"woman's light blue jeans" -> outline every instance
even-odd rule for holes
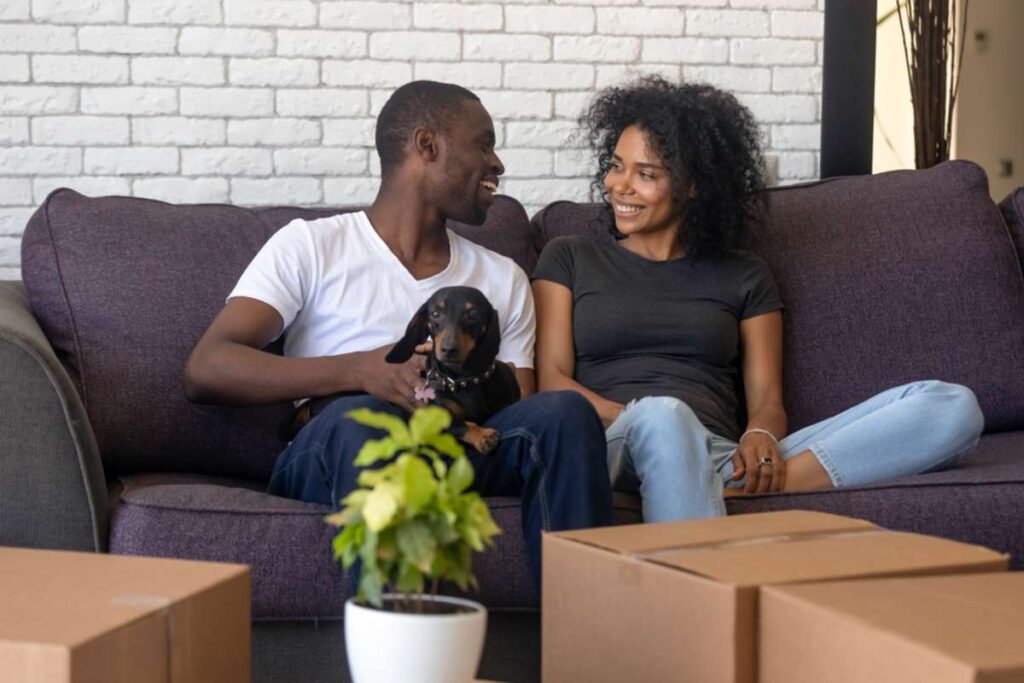
[[[813,452],[836,487],[863,485],[947,467],[969,453],[977,444],[985,422],[973,391],[963,386],[937,381],[921,381],[889,389],[835,416],[806,427],[779,441],[784,461],[806,450]],[[700,518],[725,515],[723,488],[742,488],[744,480],[733,481],[732,458],[738,443],[709,431],[683,401],[670,397],[648,397],[631,402],[606,432],[609,471],[614,489],[641,494],[644,520],[650,522]]]

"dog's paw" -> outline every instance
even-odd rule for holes
[[[500,441],[500,432],[494,429],[473,425],[468,427],[464,440],[472,447],[481,454],[487,454],[496,448]]]
[[[488,428],[482,428],[481,430],[482,434],[479,448],[478,449],[481,454],[487,454],[496,448],[500,441],[500,432],[494,429]]]

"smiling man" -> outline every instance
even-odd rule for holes
[[[416,390],[422,385],[423,355],[402,364],[386,364],[385,357],[419,306],[441,286],[472,286],[484,292],[499,314],[502,338],[498,359],[514,364],[524,399],[500,412],[485,424],[503,433],[499,447],[487,455],[469,454],[476,471],[475,488],[483,495],[521,495],[523,527],[532,574],[540,585],[540,531],[611,524],[611,497],[602,424],[588,402],[575,392],[534,393],[533,349],[535,334],[533,301],[527,277],[513,261],[462,238],[446,228],[446,220],[483,224],[504,168],[495,151],[495,133],[491,117],[474,94],[456,85],[417,80],[396,90],[380,112],[375,135],[383,179],[376,199],[367,210],[310,221],[298,219],[281,228],[264,246],[241,277],[223,309],[197,344],[185,368],[186,390],[191,401],[243,405],[312,397],[313,416],[277,460],[269,487],[271,493],[335,506],[356,486],[358,471],[352,463],[363,442],[381,434],[344,418],[345,413],[359,406],[399,413],[413,409]],[[284,357],[265,352],[266,345],[284,335]]]

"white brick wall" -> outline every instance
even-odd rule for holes
[[[68,186],[90,195],[121,194],[184,202],[231,202],[244,205],[364,203],[374,198],[380,168],[373,150],[374,117],[393,88],[414,78],[450,80],[474,89],[494,116],[506,177],[503,190],[523,201],[530,213],[558,198],[586,199],[592,159],[573,139],[576,118],[596,90],[641,72],[709,82],[737,93],[763,124],[772,169],[781,183],[814,178],[818,170],[823,14],[821,0],[139,0],[0,0],[0,279],[18,277],[20,234],[29,215],[53,188]]]

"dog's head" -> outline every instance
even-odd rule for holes
[[[429,335],[433,341],[432,353],[436,362],[454,374],[473,375],[486,371],[496,358],[500,345],[500,328],[497,313],[482,292],[472,287],[446,287],[435,292],[413,317],[403,337],[387,355],[386,360],[391,363],[403,363],[411,357],[416,346],[424,342]]]

